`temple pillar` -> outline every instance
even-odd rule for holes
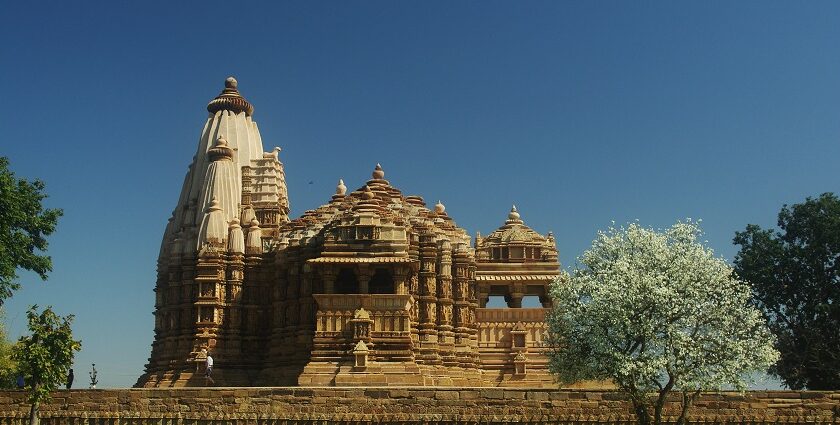
[[[320,272],[321,278],[323,283],[324,293],[329,294],[335,293],[335,281],[337,277],[337,273],[335,269],[329,266],[324,266]]]
[[[358,290],[359,294],[369,294],[369,283],[372,276],[372,270],[368,268],[367,264],[360,264],[357,268]]]
[[[446,239],[442,239],[439,243],[438,250],[437,284],[438,322],[439,337],[438,339],[439,353],[445,366],[457,366],[458,361],[454,353],[454,343],[455,341],[453,329],[452,268],[452,249],[450,241]]]
[[[408,278],[409,268],[404,266],[398,266],[393,269],[394,288],[395,294],[409,294],[408,282]]]
[[[454,309],[453,313],[455,340],[454,348],[458,362],[458,366],[466,368],[474,368],[475,364],[471,355],[470,342],[470,324],[469,320],[470,308],[469,296],[470,292],[469,288],[470,284],[469,276],[469,255],[465,249],[460,248],[453,254],[454,275],[453,279],[454,283]]]
[[[436,270],[437,257],[436,252],[437,245],[434,240],[434,236],[430,231],[420,236],[420,261],[419,284],[421,292],[420,299],[420,315],[419,334],[420,352],[418,360],[426,364],[440,364],[440,357],[438,351],[437,312],[437,293]]]
[[[478,286],[478,290],[477,299],[479,309],[480,308],[486,308],[487,304],[489,301],[489,293],[490,289],[488,285],[483,284]]]
[[[227,261],[227,278],[224,291],[224,296],[226,316],[225,331],[228,335],[228,350],[231,356],[239,357],[241,353],[241,294],[244,275],[244,257],[240,254],[229,254]]]
[[[525,294],[525,289],[522,284],[515,283],[509,287],[509,294],[505,296],[505,299],[509,308],[522,308],[522,300]]]

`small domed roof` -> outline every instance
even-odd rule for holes
[[[488,245],[505,245],[510,243],[532,245],[543,245],[547,239],[526,225],[525,225],[517,208],[513,205],[508,215],[504,225],[499,228],[482,239],[483,244]]]

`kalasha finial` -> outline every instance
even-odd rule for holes
[[[212,115],[221,110],[225,110],[230,111],[236,114],[244,112],[250,117],[253,113],[254,107],[244,99],[238,91],[238,81],[232,76],[225,79],[225,88],[219,95],[208,104],[207,109]]]
[[[346,189],[347,189],[342,179],[339,179],[338,186],[337,184],[336,191],[336,195],[342,195],[342,196],[346,194]]]
[[[513,205],[511,210],[508,216],[508,219],[513,220],[520,220],[520,214],[519,214],[515,205]]]
[[[374,171],[372,174],[373,179],[384,179],[385,174],[384,171],[379,163],[377,163]]]
[[[363,198],[366,200],[371,200],[373,199],[375,195],[374,194],[371,190],[369,186],[365,185],[364,187],[363,194]]]
[[[438,214],[442,214],[445,212],[445,208],[444,204],[442,204],[440,200],[439,200],[437,204],[435,206],[435,212]]]

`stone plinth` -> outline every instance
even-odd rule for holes
[[[135,425],[235,423],[262,424],[366,423],[437,424],[516,423],[544,424],[555,423],[577,424],[630,423],[634,421],[629,404],[621,393],[584,390],[473,388],[408,388],[382,387],[348,388],[326,387],[300,388],[279,387],[275,388],[218,388],[95,390],[60,390],[55,392],[51,401],[41,406],[42,425],[95,423],[111,425],[130,423]],[[840,412],[840,392],[753,391],[742,394],[729,392],[703,394],[692,409],[689,418],[692,423],[742,424],[811,423],[837,423]],[[0,395],[0,423],[16,425],[28,423],[28,408],[23,391],[2,391]],[[678,414],[679,404],[672,402],[666,407],[665,415],[671,419]]]

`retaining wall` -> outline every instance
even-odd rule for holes
[[[56,390],[51,401],[41,407],[42,425],[121,425],[175,425],[184,424],[207,425],[233,424],[262,425],[349,423],[445,424],[523,423],[542,424],[629,424],[635,421],[625,396],[618,392],[590,390],[467,388],[317,388],[204,388],[170,389]],[[770,424],[775,423],[840,423],[840,392],[751,391],[746,393],[708,393],[701,396],[689,413],[690,423]],[[0,424],[26,424],[29,407],[23,391],[1,391],[0,396]],[[673,418],[679,414],[679,403],[671,402],[664,413]]]

